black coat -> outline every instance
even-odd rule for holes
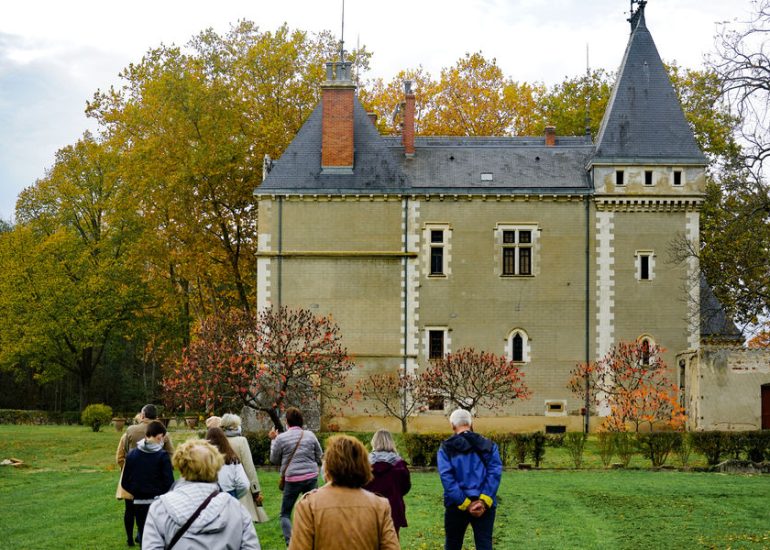
[[[168,453],[162,449],[155,452],[148,452],[141,446],[130,451],[127,457],[122,479],[122,485],[124,489],[133,495],[135,500],[152,499],[169,491],[174,482],[173,470]]]

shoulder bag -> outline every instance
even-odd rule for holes
[[[282,471],[278,486],[279,490],[282,491],[284,490],[286,480],[285,479],[285,475],[292,460],[298,448],[301,441],[304,436],[304,430],[303,430],[300,437],[297,442],[293,450],[293,451],[288,460],[286,466]]]

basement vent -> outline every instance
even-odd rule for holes
[[[483,173],[481,173],[481,180],[482,182],[487,181],[493,181],[493,173],[485,172]]]
[[[566,426],[564,425],[546,425],[545,428],[545,433],[548,434],[564,434],[566,431]]]

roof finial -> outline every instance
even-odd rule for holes
[[[591,134],[590,121],[590,78],[589,45],[590,44],[586,43],[586,69],[585,92],[585,135],[590,139]]]
[[[647,0],[630,0],[630,17],[626,20],[630,22],[631,28],[631,33],[635,30],[640,20],[643,20],[644,13],[644,9],[647,3]],[[638,8],[634,12],[634,4],[638,4]]]
[[[342,23],[341,27],[340,48],[340,62],[345,62],[344,55],[344,32],[345,10],[345,4],[344,0],[342,0]]]

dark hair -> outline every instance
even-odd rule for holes
[[[289,427],[302,427],[304,423],[303,415],[299,409],[294,407],[291,407],[286,410],[286,421]]]
[[[238,464],[241,462],[238,456],[230,445],[227,437],[222,429],[217,427],[208,428],[206,435],[206,439],[219,450],[224,457],[225,464]]]
[[[167,432],[165,425],[159,421],[153,421],[148,424],[146,431],[146,437],[154,437],[160,434],[166,434]]]
[[[148,419],[153,420],[157,418],[157,410],[154,404],[146,404],[141,411],[144,417]]]
[[[367,450],[364,445],[355,437],[344,435],[331,436],[327,441],[324,456],[324,468],[325,474],[331,481],[332,485],[354,488],[360,488],[367,484],[373,478]]]

